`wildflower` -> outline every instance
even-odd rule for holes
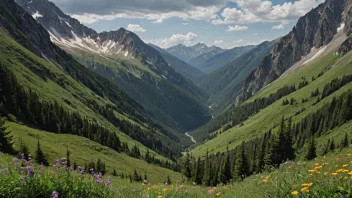
[[[145,186],[145,183],[140,184],[143,186]]]
[[[329,173],[330,172],[325,172],[324,174],[326,177]]]
[[[301,192],[309,192],[309,188],[307,187],[305,187],[301,189]]]
[[[268,180],[269,179],[264,179],[263,181],[265,184]]]
[[[344,168],[348,166],[348,164],[344,164],[342,167]]]
[[[70,171],[74,171],[74,165],[71,165],[70,167]]]
[[[52,194],[52,198],[58,198],[59,196],[59,194],[55,191],[53,191]]]
[[[21,159],[24,160],[25,158],[25,156],[23,152],[21,155]]]
[[[34,170],[32,166],[27,166],[27,171],[28,175],[32,175],[34,172]]]
[[[299,192],[297,191],[292,191],[291,194],[294,195],[294,196],[299,194]]]
[[[32,158],[31,154],[28,154],[28,160],[30,161]]]
[[[213,192],[212,188],[211,190],[210,188],[208,191],[208,194],[212,194]]]
[[[306,183],[302,184],[302,187],[310,187],[314,184],[312,183]]]
[[[335,176],[339,173],[330,173],[334,176]]]
[[[105,182],[105,186],[109,186],[111,183],[111,181],[109,177]]]
[[[5,176],[8,172],[8,169],[6,168],[5,167],[2,171],[2,172]]]
[[[18,165],[18,159],[17,158],[13,158],[13,163],[14,161],[16,168]]]
[[[348,175],[352,176],[352,171],[350,171],[349,173],[348,171]]]
[[[293,185],[292,188],[295,189],[297,188],[297,185]]]
[[[163,198],[160,194],[158,197],[159,198]]]
[[[216,197],[221,197],[221,193],[219,191],[216,195]]]
[[[308,170],[309,173],[313,173],[318,171],[317,170]]]
[[[313,174],[309,174],[309,177],[313,177]]]

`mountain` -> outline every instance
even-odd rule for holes
[[[200,63],[193,65],[196,67],[200,69],[204,72],[206,73],[210,73],[222,67],[231,61],[244,54],[248,52],[256,46],[243,46],[241,47],[236,47],[232,49],[228,50],[210,57],[202,62],[198,62]]]
[[[159,52],[168,64],[172,67],[179,73],[188,78],[194,81],[194,82],[198,82],[201,78],[205,76],[205,73],[198,69],[194,67],[182,60],[170,54],[164,50],[157,46],[152,44],[148,44],[157,50],[159,51]]]
[[[209,52],[202,54],[188,61],[188,63],[198,68],[202,68],[201,66],[209,59],[218,54],[222,53],[228,50],[223,50],[215,49],[217,50],[213,50]]]
[[[211,46],[209,47],[203,43],[198,43],[197,45],[191,46],[188,47],[182,44],[179,44],[175,46],[165,49],[165,51],[174,56],[184,61],[190,63],[188,62],[192,59],[209,52],[214,51],[214,53],[218,53],[224,51],[224,50],[220,48],[215,46]]]
[[[186,79],[167,63],[158,50],[146,44],[135,34],[122,28],[116,31],[98,33],[93,30],[88,28],[81,24],[76,20],[65,14],[57,7],[52,3],[46,0],[18,0],[17,3],[21,6],[40,23],[44,26],[49,33],[52,41],[66,51],[70,53],[82,64],[109,80],[136,100],[161,123],[173,129],[180,131],[187,131],[203,124],[210,119],[207,106],[204,104],[208,96],[191,82],[191,80]]]
[[[257,68],[261,60],[271,52],[277,40],[274,41],[266,41],[257,46],[248,52],[236,58],[219,69],[209,74],[202,79],[198,84],[198,86],[205,90],[207,90],[210,96],[209,102],[213,103],[212,108],[218,110],[216,111],[221,111],[230,105],[241,87],[243,82],[250,72],[251,72]]]
[[[167,160],[160,155],[171,157],[180,155],[181,148],[177,137],[160,126],[141,105],[109,81],[79,63],[71,56],[50,41],[50,36],[46,29],[29,14],[12,0],[2,0],[0,4],[0,74],[2,81],[0,89],[0,103],[2,107],[1,114],[11,117],[10,121],[19,123],[37,131],[45,131],[58,134],[68,134],[80,136],[110,148],[116,152],[123,152],[132,157],[140,159],[140,153],[146,153],[148,149],[159,159]],[[37,138],[41,138],[40,134]]]
[[[344,0],[327,0],[327,1],[300,18],[295,26],[290,33],[280,39],[280,40],[276,45],[272,53],[264,58],[260,64],[257,70],[252,72],[246,80],[236,99],[236,104],[240,104],[261,89],[280,77],[285,71],[298,62],[305,56],[309,54],[314,50],[311,49],[318,49],[328,44],[333,38],[341,26],[342,20],[342,13],[344,9]]]

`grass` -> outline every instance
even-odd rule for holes
[[[66,186],[66,193],[76,192],[75,196],[80,192],[90,191],[86,188],[91,188],[97,191],[106,193],[106,197],[137,198],[157,197],[158,198],[182,198],[186,197],[203,198],[208,197],[237,198],[281,197],[351,197],[352,193],[351,189],[352,183],[352,148],[350,147],[342,151],[338,151],[331,153],[326,156],[321,156],[311,161],[303,161],[287,162],[279,168],[264,173],[251,176],[240,182],[236,182],[227,186],[207,187],[172,181],[171,185],[166,185],[159,183],[148,182],[138,183],[130,183],[117,177],[107,176],[102,180],[106,182],[106,178],[111,178],[111,185],[107,188],[101,184],[93,184],[89,177],[85,177],[78,174],[65,171],[59,172],[57,176],[52,174],[53,168],[48,168],[44,170],[45,176],[34,184],[31,190],[25,191],[29,186],[22,186],[22,191],[29,194],[33,191],[44,194],[57,189],[60,194],[65,186],[60,182],[54,183],[54,181],[61,180],[76,186],[80,191],[73,191],[70,185]],[[0,193],[8,192],[8,188],[16,184],[23,185],[18,179],[19,176],[15,177],[3,173],[2,170],[0,180],[1,185]],[[13,166],[12,157],[0,153],[0,169],[6,168],[11,169]],[[86,186],[82,185],[80,181],[83,177],[86,182]],[[85,197],[100,197],[98,196],[89,195]],[[12,181],[17,180],[17,182]]]
[[[6,125],[12,136],[15,144],[15,148],[19,148],[21,139],[29,148],[30,153],[35,153],[37,142],[39,140],[43,151],[48,157],[49,163],[52,163],[66,155],[67,146],[71,153],[70,157],[72,162],[83,165],[92,161],[96,162],[99,159],[106,163],[107,172],[112,173],[114,168],[118,174],[124,173],[133,175],[134,168],[143,176],[145,172],[151,182],[162,182],[168,175],[174,181],[181,181],[182,177],[180,173],[174,172],[168,169],[162,168],[138,159],[132,158],[123,153],[119,153],[107,147],[103,146],[88,139],[79,136],[63,134],[56,134],[44,131],[37,130],[26,126],[11,122],[7,122]]]
[[[333,79],[345,75],[352,73],[351,63],[352,61],[352,54],[351,52],[340,58],[332,54],[327,55],[322,58],[293,71],[288,75],[282,77],[272,83],[263,90],[259,92],[246,102],[250,102],[257,98],[265,97],[272,93],[276,92],[280,88],[286,85],[294,85],[298,86],[302,76],[305,76],[309,83],[306,87],[305,86],[284,98],[294,98],[297,100],[297,104],[293,105],[282,106],[282,100],[279,100],[271,105],[263,109],[258,113],[251,117],[243,123],[243,126],[238,125],[226,131],[221,132],[221,129],[213,133],[218,133],[217,137],[197,146],[191,151],[194,156],[204,156],[207,150],[211,153],[222,152],[226,151],[227,148],[232,149],[239,145],[243,141],[248,141],[262,134],[271,128],[276,128],[282,116],[288,117],[292,116],[294,122],[298,121],[310,113],[321,107],[327,102],[331,101],[334,96],[338,96],[352,88],[352,83],[346,85],[337,91],[322,100],[317,105],[313,105],[317,98],[310,98],[310,93],[317,88],[319,88],[321,92],[324,86]],[[312,82],[311,80],[312,76],[318,77],[318,74],[324,70],[324,75]],[[295,113],[301,110],[303,108],[307,109],[300,114],[295,116]],[[325,142],[329,136],[324,136],[318,139]],[[304,103],[300,103],[303,98],[308,98],[308,102]],[[329,132],[332,134],[338,130],[336,129]]]

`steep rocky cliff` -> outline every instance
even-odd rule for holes
[[[341,26],[342,18],[342,13],[344,10],[344,0],[327,0],[327,1],[300,18],[295,26],[290,33],[283,37],[281,39],[276,45],[272,53],[263,59],[257,70],[253,71],[247,78],[236,99],[236,104],[238,105],[258,91],[278,78],[289,68],[295,63],[301,60],[302,56],[309,54],[312,48],[319,48],[329,43],[337,32],[337,29]]]

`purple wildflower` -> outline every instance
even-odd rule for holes
[[[2,171],[5,176],[8,172],[8,169],[6,168],[5,167]]]
[[[105,186],[109,186],[111,183],[111,181],[109,177],[105,182]]]
[[[74,171],[74,165],[71,165],[70,168],[71,171]]]
[[[32,166],[27,166],[27,171],[28,175],[32,175],[34,172],[34,170]]]
[[[58,198],[59,196],[59,194],[55,191],[53,191],[52,194],[52,198]]]
[[[25,156],[23,152],[21,155],[21,159],[24,160],[25,158]]]
[[[41,163],[40,168],[43,169],[44,169],[44,167],[43,163]]]
[[[31,154],[28,154],[28,160],[31,160],[32,159],[31,156],[32,158]]]
[[[27,177],[23,176],[20,178],[23,180],[21,181],[25,183],[26,182],[26,178]]]
[[[22,172],[23,174],[24,169],[22,166],[20,169],[21,174]]]
[[[18,159],[17,158],[13,158],[13,161],[16,167],[18,166]]]

